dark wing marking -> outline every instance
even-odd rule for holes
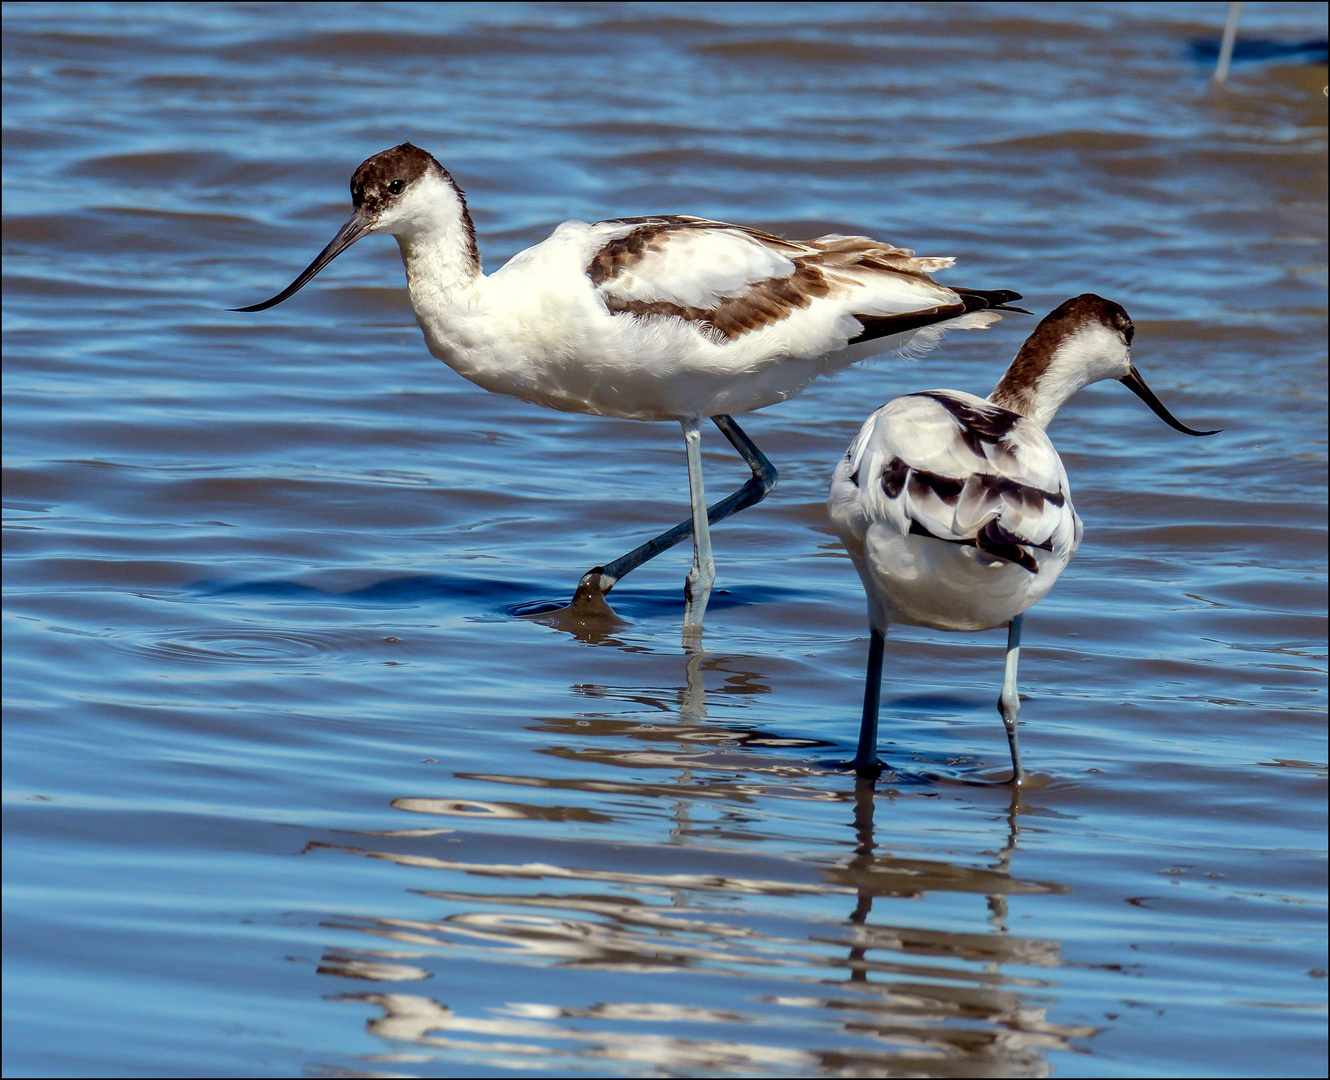
[[[863,326],[863,330],[847,343],[854,344],[906,333],[963,315],[967,310],[962,304],[940,306],[930,309],[890,316],[879,316],[860,314],[853,315]]]
[[[984,301],[987,308],[997,310],[1017,312],[1025,314],[1034,314],[1028,310],[1010,305],[1011,301],[1022,299],[1022,295],[1012,290],[979,290],[957,287],[953,287],[953,291],[964,296],[978,298]]]
[[[1020,414],[995,405],[976,406],[944,392],[930,391],[915,395],[930,398],[944,407],[957,420],[957,434],[967,447],[982,460],[990,458],[984,446],[994,446],[1006,438],[1023,418]]]
[[[913,499],[921,500],[932,494],[946,505],[955,506],[967,482],[938,474],[916,469],[910,469],[907,486]]]
[[[953,538],[937,536],[920,523],[912,519],[909,528],[910,533],[961,546],[972,546],[993,556],[1017,564],[1032,574],[1037,574],[1039,569],[1037,562],[1027,548],[1053,549],[1051,539],[1037,544],[1017,536],[1002,527],[996,519],[985,524],[973,538]]]
[[[984,474],[978,474],[970,479],[978,483],[986,493],[1010,500],[1020,500],[1028,504],[1033,511],[1041,510],[1045,501],[1052,505],[1061,508],[1065,502],[1065,496],[1060,492],[1052,492],[1032,485],[1024,484],[1006,477]]]
[[[610,219],[597,224],[619,224],[640,226],[625,236],[609,241],[597,252],[587,267],[587,272],[594,286],[598,288],[641,262],[646,255],[662,249],[672,233],[691,230],[721,229],[746,235],[786,255],[804,250],[803,246],[755,229],[684,215],[657,215],[657,216]]]
[[[1042,510],[1045,502],[1060,508],[1065,504],[1065,496],[1060,492],[1052,492],[1005,477],[984,473],[976,473],[963,480],[911,467],[897,456],[883,468],[880,479],[885,494],[894,500],[908,486],[913,497],[922,498],[930,493],[948,505],[955,506],[967,486],[972,494],[981,498],[991,496],[1015,502],[1019,501],[1035,512]]]
[[[1016,425],[1024,419],[1020,414],[999,406],[986,404],[980,406],[960,399],[944,391],[925,391],[912,396],[929,398],[937,402],[953,416],[963,428],[971,429],[984,438],[995,442],[1008,436]]]
[[[679,318],[714,330],[731,340],[777,321],[833,291],[831,281],[810,256],[809,245],[793,243],[755,229],[686,216],[661,216],[617,219],[602,224],[636,225],[632,231],[607,243],[592,257],[586,271],[610,313],[645,317],[658,316]],[[720,297],[706,308],[664,299],[639,299],[615,294],[613,284],[617,277],[638,270],[649,255],[663,252],[673,236],[704,230],[730,235],[737,241],[763,245],[776,260],[794,264],[793,273],[748,281],[738,295]]]
[[[848,482],[857,489],[859,486],[859,469],[855,468],[848,474]],[[854,445],[852,444],[845,456],[845,461],[852,463],[853,459]]]
[[[1032,513],[1042,512],[1045,502],[1060,508],[1066,503],[1062,492],[1052,492],[1005,477],[986,473],[975,473],[963,480],[912,467],[896,456],[883,467],[879,480],[888,498],[895,499],[907,490],[913,504],[922,509],[931,495],[947,506],[956,507],[963,495],[971,499],[1021,505]],[[996,514],[981,525],[972,537],[939,536],[910,514],[909,533],[967,546],[973,546],[991,555],[1017,564],[1032,573],[1038,573],[1038,565],[1028,549],[1035,548],[1053,550],[1051,537],[1039,543],[1003,528]]]
[[[1010,532],[1001,526],[998,520],[994,519],[985,524],[980,530],[975,539],[976,546],[981,550],[1000,558],[1016,563],[1034,575],[1038,573],[1038,563],[1027,549],[1036,547],[1052,551],[1051,539],[1039,544],[1035,544]]]
[[[796,261],[796,271],[789,276],[762,280],[752,284],[742,296],[720,298],[714,306],[707,308],[680,305],[667,301],[624,300],[611,294],[603,294],[604,302],[611,313],[626,313],[638,316],[671,316],[712,327],[731,340],[787,317],[794,310],[808,306],[815,299],[829,295],[832,286],[818,268]]]
[[[864,327],[860,334],[850,340],[849,345],[905,333],[956,318],[973,311],[990,309],[1020,311],[1024,309],[1005,307],[1006,300],[1021,299],[1021,294],[1008,290],[989,292],[964,289],[953,289],[961,298],[961,304],[941,306],[926,310],[890,316],[854,314]]]
[[[899,497],[905,486],[911,468],[901,459],[897,457],[891,460],[883,469],[881,476],[881,483],[884,491],[888,498],[893,499]]]

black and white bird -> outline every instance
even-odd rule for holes
[[[1083,529],[1072,503],[1065,469],[1045,430],[1063,403],[1088,384],[1109,378],[1121,380],[1172,428],[1196,437],[1218,433],[1191,429],[1177,421],[1146,385],[1130,358],[1134,326],[1122,306],[1091,293],[1068,300],[1039,322],[987,400],[956,390],[934,390],[895,398],[869,417],[833,473],[827,505],[831,522],[848,551],[867,592],[871,636],[860,738],[852,765],[861,775],[874,776],[883,768],[876,751],[882,660],[888,626],[894,622],[958,632],[1008,626],[1006,669],[998,707],[1006,727],[1016,785],[1024,780],[1017,734],[1017,667],[1023,613],[1047,594],[1080,545]]]
[[[691,519],[582,577],[574,603],[595,606],[623,575],[692,533],[695,559],[686,584],[685,628],[700,626],[714,576],[708,525],[761,500],[776,483],[776,470],[731,417],[797,395],[818,375],[830,374],[875,351],[931,343],[946,329],[987,327],[1019,293],[944,287],[928,275],[951,265],[952,258],[917,258],[911,250],[863,237],[831,235],[795,242],[749,228],[689,216],[659,216],[561,224],[548,239],[516,255],[494,274],[484,275],[464,195],[449,173],[427,152],[406,142],[363,161],[350,180],[354,214],[313,262],[282,293],[240,311],[259,311],[288,299],[347,247],[366,234],[387,233],[398,240],[413,308],[431,354],[482,388],[560,410],[632,419],[679,421],[684,431],[692,502]],[[704,497],[699,424],[708,416],[743,457],[754,474],[736,493],[708,508]]]

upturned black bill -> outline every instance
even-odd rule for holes
[[[367,232],[372,222],[357,211],[342,227],[331,241],[296,279],[285,289],[274,297],[256,304],[231,310],[242,312],[261,311],[281,303],[297,292],[339,254]]]
[[[1222,429],[1203,431],[1190,428],[1176,419],[1150,389],[1144,381],[1136,368],[1132,365],[1128,375],[1119,380],[1136,394],[1154,412],[1171,427],[1181,432],[1194,436],[1206,436],[1219,433]]]

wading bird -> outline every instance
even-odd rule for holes
[[[861,776],[876,776],[883,767],[876,750],[884,640],[891,622],[956,631],[977,631],[1008,625],[1006,669],[998,705],[1008,737],[1015,784],[1024,780],[1017,734],[1017,668],[1023,613],[1047,594],[1078,548],[1084,530],[1071,502],[1066,471],[1045,430],[1061,406],[1085,385],[1110,378],[1122,381],[1172,428],[1196,437],[1218,433],[1191,429],[1175,419],[1144,382],[1129,355],[1134,326],[1122,306],[1090,293],[1069,300],[1045,317],[1030,335],[987,400],[956,390],[935,390],[898,397],[871,414],[834,471],[827,503],[830,520],[848,551],[866,590],[871,633],[861,731],[853,766]]]
[[[573,602],[576,610],[605,609],[604,596],[623,575],[692,534],[695,558],[686,583],[685,632],[701,625],[715,574],[708,526],[763,499],[776,483],[776,470],[730,415],[762,408],[800,393],[816,376],[832,373],[875,351],[931,343],[945,329],[986,327],[1019,293],[943,287],[928,277],[954,260],[915,257],[913,251],[863,237],[833,235],[795,242],[744,227],[689,216],[658,216],[561,224],[548,239],[516,255],[494,274],[484,275],[464,194],[447,171],[427,152],[406,142],[363,161],[350,182],[354,213],[324,250],[287,288],[267,301],[235,310],[260,311],[288,299],[342,251],[366,234],[387,233],[398,240],[414,312],[432,355],[482,388],[560,410],[632,419],[679,421],[684,432],[692,505],[691,519],[583,576]],[[709,416],[754,474],[738,491],[708,508],[705,501],[700,452],[700,423]]]

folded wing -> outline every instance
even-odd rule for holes
[[[1059,457],[1042,429],[1025,418],[967,393],[943,390],[905,396],[887,404],[868,419],[848,454],[846,480],[832,514],[860,517],[861,536],[871,523],[884,522],[901,532],[975,547],[988,555],[1018,564],[1036,575],[1044,554],[1056,556],[1059,568],[1073,555],[1082,535],[1082,525],[1070,503],[1067,478]]]
[[[609,312],[643,318],[681,318],[720,341],[734,341],[771,327],[803,323],[827,328],[817,346],[824,352],[858,342],[904,334],[977,313],[964,325],[986,325],[1000,317],[995,310],[1019,295],[1009,291],[952,290],[933,281],[928,274],[952,265],[952,258],[919,258],[910,250],[862,237],[831,235],[808,241],[791,241],[752,229],[694,217],[658,216],[596,223],[606,239],[585,267],[593,287]]]

